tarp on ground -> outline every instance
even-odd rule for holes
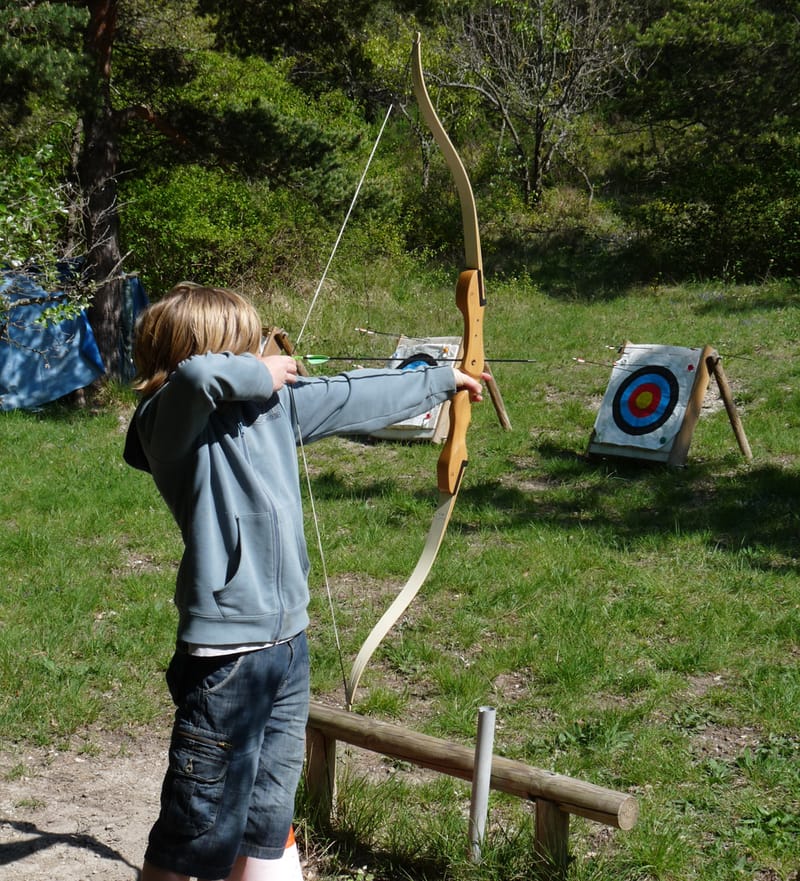
[[[85,312],[57,324],[37,322],[43,311],[58,295],[48,295],[29,275],[4,271],[0,280],[0,294],[11,304],[19,300],[34,300],[33,304],[15,307],[3,317],[6,324],[0,335],[0,410],[31,409],[53,401],[89,384],[104,374],[104,365]]]

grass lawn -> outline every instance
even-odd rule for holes
[[[440,557],[419,596],[378,651],[363,678],[356,710],[470,745],[479,705],[493,705],[497,711],[496,753],[637,795],[642,813],[633,831],[615,832],[581,819],[572,822],[570,880],[795,880],[800,859],[800,574],[798,570],[798,382],[800,299],[796,285],[650,287],[608,296],[554,298],[521,280],[491,287],[486,329],[488,358],[533,358],[535,363],[494,365],[514,430],[504,433],[489,402],[474,409],[469,439],[470,464]],[[121,445],[134,398],[119,390],[99,409],[0,413],[0,460],[5,481],[0,508],[0,724],[7,740],[62,744],[85,726],[164,726],[168,709],[162,675],[172,650],[175,622],[171,596],[180,539],[149,480],[121,463]],[[435,447],[334,439],[306,451],[333,602],[329,604],[307,504],[312,573],[313,690],[320,700],[342,704],[342,671],[416,562],[435,506]],[[342,779],[333,833],[305,830],[326,851],[331,879],[530,878],[532,810],[514,799],[493,794],[485,860],[479,867],[465,860],[467,787],[448,778],[424,778],[403,766],[375,763],[371,774]],[[681,346],[713,345],[720,353],[755,458],[744,461],[713,383],[684,468],[672,469],[622,460],[589,461],[584,454],[618,346],[623,340]],[[420,298],[420,290],[389,291],[369,302],[372,326],[395,329],[397,304],[424,303],[397,329],[411,336],[459,333],[450,288]],[[390,339],[352,339],[352,327],[366,323],[355,305],[321,317],[325,331],[308,342],[310,352],[338,337],[349,352],[390,354]],[[330,605],[335,611],[342,661],[334,637]]]

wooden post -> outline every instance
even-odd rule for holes
[[[484,370],[489,376],[486,385],[493,404],[501,425],[504,430],[511,430],[512,426],[505,407],[503,399],[488,361],[484,364]]]
[[[752,460],[752,452],[735,405],[730,387],[722,367],[719,355],[714,351],[706,360],[708,368],[714,375],[739,447],[741,452],[748,461]]]
[[[535,840],[534,847],[539,877],[548,881],[559,881],[566,877],[569,860],[568,850],[569,814],[563,811],[554,803],[543,799],[535,799]]]
[[[668,461],[668,465],[679,466],[685,464],[694,429],[699,418],[710,378],[707,360],[717,353],[711,346],[705,346],[699,359],[697,365],[695,378],[680,429],[673,442]]]
[[[336,764],[336,740],[329,737],[322,729],[309,726],[306,731],[306,765],[305,774],[306,786],[315,820],[325,826],[329,825],[335,798]]]

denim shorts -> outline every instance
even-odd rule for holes
[[[295,793],[302,769],[309,698],[308,648],[304,632],[287,642],[256,651],[214,658],[194,657],[177,650],[167,672],[167,681],[176,709],[167,770],[162,789],[160,814],[151,832],[145,859],[155,866],[178,873],[208,879],[227,878],[238,855],[272,860],[281,857],[293,818]]]

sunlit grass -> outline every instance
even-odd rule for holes
[[[428,582],[366,669],[357,710],[467,745],[473,741],[478,706],[497,709],[496,752],[631,793],[641,801],[641,820],[629,833],[605,830],[585,820],[573,821],[571,881],[790,879],[798,864],[800,625],[797,355],[800,304],[794,286],[647,288],[596,301],[558,300],[521,279],[491,284],[486,346],[491,357],[531,357],[534,365],[494,364],[514,431],[503,433],[489,401],[474,409],[469,441],[470,463],[444,545]],[[6,481],[0,503],[0,719],[6,739],[40,743],[63,742],[84,726],[162,725],[169,708],[162,675],[174,642],[173,586],[180,538],[148,477],[123,466],[120,449],[133,398],[122,394],[102,413],[51,407],[39,413],[0,413],[0,457]],[[313,688],[317,698],[342,704],[342,671],[416,563],[435,504],[435,448],[337,439],[307,449],[341,651],[340,657],[309,510],[306,521],[311,553]],[[448,779],[420,781],[404,766],[361,779],[357,762],[340,788],[333,832],[305,831],[327,853],[322,867],[331,879],[530,878],[533,818],[530,807],[493,793],[491,830],[482,867],[466,858],[465,787]],[[695,431],[686,467],[676,470],[624,461],[589,461],[584,454],[618,343],[625,341],[718,347],[755,457],[744,461],[714,387]],[[371,290],[369,324],[413,334],[459,332],[450,291],[433,287],[418,312],[400,319],[391,297]],[[352,337],[352,327],[368,322],[353,310],[322,325],[313,344],[388,353],[392,341]]]

